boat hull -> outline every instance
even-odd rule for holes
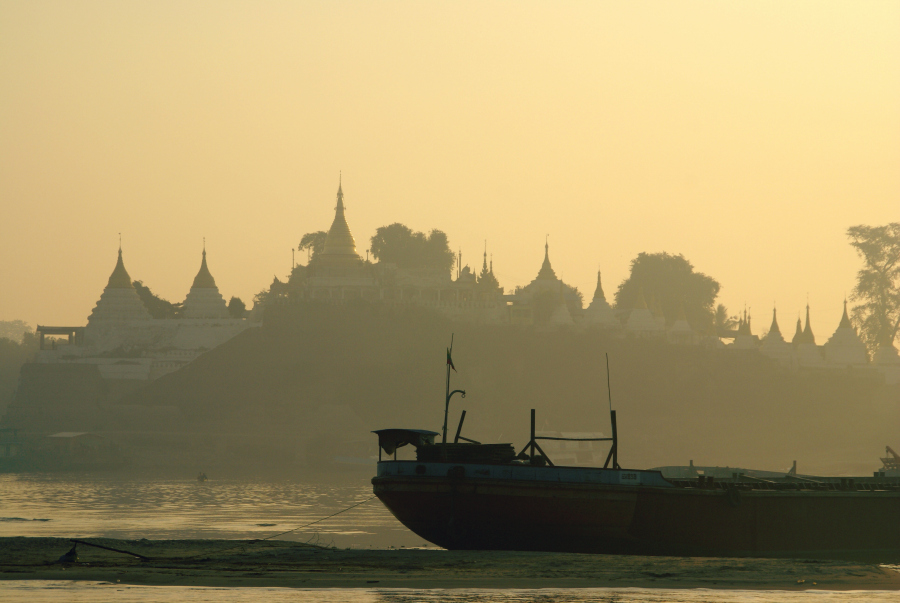
[[[400,522],[427,541],[449,549],[528,550],[600,553],[703,556],[823,556],[850,557],[900,555],[900,491],[868,491],[726,490],[674,487],[646,472],[625,472],[570,468],[571,481],[566,481],[550,468],[527,468],[534,477],[510,476],[476,465],[454,466],[430,463],[416,475],[414,462],[404,471],[383,462],[373,483],[375,493]],[[637,484],[618,483],[618,475],[640,475]]]

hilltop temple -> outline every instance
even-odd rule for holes
[[[40,364],[71,363],[96,365],[105,380],[113,382],[128,380],[136,383],[153,379],[182,367],[207,350],[216,347],[254,324],[243,317],[232,317],[207,265],[207,253],[204,245],[199,269],[181,307],[180,316],[173,318],[153,318],[138,293],[124,263],[121,245],[115,266],[84,327],[57,327],[40,325],[36,328],[42,344],[37,359]],[[59,335],[69,336],[65,343],[47,339]]]
[[[412,305],[431,308],[451,318],[470,322],[489,323],[504,322],[506,310],[502,297],[502,291],[493,274],[492,264],[488,267],[486,249],[481,275],[475,275],[468,266],[459,268],[456,280],[449,272],[404,269],[392,263],[382,262],[373,263],[359,255],[356,244],[347,220],[342,183],[338,183],[335,216],[326,236],[323,249],[314,255],[306,266],[298,266],[288,283],[275,282],[271,290],[275,298],[270,301],[275,306],[311,302],[344,303],[354,300],[372,301],[395,306]]]

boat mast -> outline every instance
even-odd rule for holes
[[[452,357],[453,335],[451,333],[451,343],[448,349],[446,384],[445,413],[442,432],[442,443],[447,443],[447,433],[449,406],[450,400],[455,393],[460,393],[463,398],[465,398],[466,394],[465,390],[456,390],[450,391],[450,372],[452,365]]]
[[[450,376],[452,352],[453,340],[453,334],[451,334],[451,343],[448,352],[448,356],[446,370],[445,412],[442,433],[442,443],[446,443],[447,439],[447,430],[450,394],[449,384],[450,382]]]

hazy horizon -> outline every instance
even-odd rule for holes
[[[507,290],[531,282],[540,267],[546,233],[556,274],[591,298],[599,267],[609,301],[640,251],[680,253],[723,285],[719,300],[734,313],[749,305],[757,334],[768,326],[774,301],[785,333],[809,298],[820,343],[835,329],[861,263],[844,234],[849,225],[897,222],[900,204],[900,4],[894,3],[486,3],[315,4],[222,2],[90,3],[0,1],[0,188],[6,232],[0,243],[0,319],[46,324],[84,325],[114,266],[121,231],[127,271],[165,299],[182,302],[198,269],[205,236],[210,269],[223,295],[245,300],[290,271],[291,253],[304,233],[329,228],[341,171],[348,221],[362,257],[376,228],[399,221],[417,230],[443,229],[471,267],[480,268],[485,238],[501,285]]]

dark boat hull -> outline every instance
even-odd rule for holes
[[[900,491],[883,491],[712,490],[641,484],[579,483],[542,479],[541,468],[532,468],[535,479],[499,479],[490,475],[477,476],[477,465],[454,470],[450,465],[429,464],[427,474],[397,474],[395,470],[381,471],[373,480],[374,492],[401,523],[428,541],[449,549],[526,550],[629,554],[708,556],[820,556],[853,557],[900,554]]]

